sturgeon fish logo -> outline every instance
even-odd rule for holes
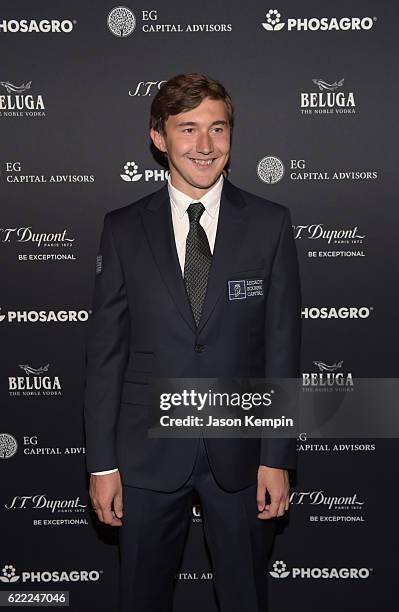
[[[7,81],[1,81],[0,84],[4,87],[5,87],[7,91],[9,94],[14,93],[22,93],[22,92],[30,89],[32,81],[29,81],[28,83],[17,86]]]
[[[317,85],[320,91],[334,91],[343,85],[344,81],[344,77],[342,79],[331,84],[321,79],[312,79],[312,82]]]
[[[337,370],[342,367],[343,361],[330,365],[320,361],[313,361],[314,364],[318,367],[321,372],[323,371],[332,372]]]
[[[21,365],[20,363],[19,367],[24,370],[27,375],[34,374],[38,375],[42,374],[47,371],[48,371],[49,367],[49,363],[37,369],[30,367],[32,366],[26,365]]]

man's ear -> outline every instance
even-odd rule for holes
[[[153,128],[151,128],[150,131],[150,136],[156,148],[165,153],[166,153],[166,148],[164,136],[159,132]]]

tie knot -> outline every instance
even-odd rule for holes
[[[202,214],[205,209],[204,205],[200,202],[192,202],[189,206],[187,210],[189,218],[190,224],[191,225],[199,222],[200,218]]]

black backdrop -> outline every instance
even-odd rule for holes
[[[275,8],[255,1],[146,3],[129,7],[135,18],[135,30],[125,37],[111,32],[106,19],[115,6],[105,2],[3,1],[0,10],[1,69],[0,74],[1,311],[0,394],[1,404],[0,589],[68,590],[73,611],[115,611],[118,585],[118,555],[114,530],[97,525],[88,503],[82,420],[84,347],[94,279],[95,259],[104,212],[132,202],[163,185],[167,176],[151,154],[148,130],[149,105],[160,82],[179,72],[205,72],[224,83],[236,104],[236,123],[230,167],[231,181],[247,190],[291,207],[300,261],[304,302],[302,366],[304,373],[323,373],[321,362],[345,377],[396,377],[397,367],[396,307],[397,159],[397,5],[389,1],[336,2],[286,1]],[[271,611],[292,609],[369,611],[397,609],[393,597],[398,557],[392,543],[397,536],[396,443],[395,439],[311,440],[305,431],[298,440],[300,463],[288,520],[283,519],[266,575],[270,585]],[[176,611],[214,609],[211,571],[202,536],[200,508],[195,505],[188,542],[176,588]],[[352,307],[351,316],[322,316],[334,309]],[[61,21],[60,31],[46,31],[50,19]]]

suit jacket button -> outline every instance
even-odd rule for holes
[[[205,346],[201,344],[196,344],[194,348],[195,352],[199,353],[203,352],[203,351],[205,348]]]

